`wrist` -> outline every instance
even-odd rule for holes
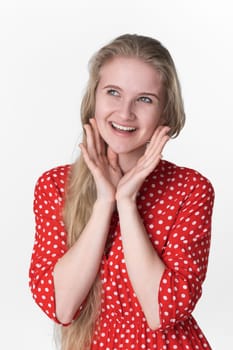
[[[126,197],[125,198],[121,198],[117,199],[116,203],[118,210],[124,210],[135,209],[137,208],[136,201],[134,198],[130,198]]]
[[[93,209],[93,210],[98,211],[101,213],[99,214],[103,214],[103,212],[105,213],[109,211],[110,212],[112,212],[115,208],[116,203],[115,200],[111,200],[102,198],[97,198],[94,204]]]
[[[137,197],[137,193],[128,195],[122,194],[121,195],[120,191],[117,191],[116,194],[116,202],[119,203],[127,203],[131,204],[129,203],[135,204],[136,202]]]

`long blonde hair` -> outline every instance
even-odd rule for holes
[[[99,75],[100,69],[106,61],[118,56],[138,58],[151,65],[161,73],[166,95],[166,102],[163,114],[163,119],[166,125],[171,126],[170,136],[176,137],[184,125],[185,117],[180,86],[174,63],[167,49],[158,41],[152,38],[134,34],[127,34],[119,37],[100,49],[92,58],[89,63],[89,79],[85,94],[82,101],[81,108],[81,115],[82,125],[86,124],[94,116],[95,108],[95,93],[99,80]],[[96,199],[96,190],[94,180],[83,159],[82,154],[72,166],[72,167],[66,191],[66,198],[64,210],[64,219],[68,236],[67,237],[67,243],[70,248],[75,243],[90,217],[93,205]],[[67,327],[62,327],[61,332],[61,338],[62,350],[84,350],[89,349],[91,342],[94,327],[97,321],[100,308],[101,290],[101,284],[99,276],[97,276],[82,309],[78,315],[77,319],[73,321],[71,325]],[[83,137],[83,143],[86,144],[86,137],[84,132]]]

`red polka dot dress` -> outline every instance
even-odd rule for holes
[[[211,218],[214,198],[214,191],[209,181],[199,173],[191,169],[180,167],[166,161],[162,160],[154,171],[148,176],[140,190],[137,199],[137,206],[152,244],[166,266],[165,270],[161,279],[158,299],[160,310],[160,327],[156,330],[150,329],[147,323],[139,302],[130,282],[125,262],[119,222],[117,212],[113,213],[109,232],[108,243],[101,262],[102,297],[100,319],[93,336],[91,350],[133,350],[145,349],[150,350],[172,350],[176,349],[189,350],[211,350],[210,345],[193,317],[192,312],[202,292],[202,284],[206,275],[210,243]],[[67,250],[66,240],[67,236],[62,218],[62,211],[64,204],[64,191],[70,166],[58,167],[43,174],[38,180],[35,190],[34,209],[36,220],[36,233],[30,268],[30,286],[35,301],[50,318],[59,323],[55,313],[53,270],[57,261]]]

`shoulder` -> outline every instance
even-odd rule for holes
[[[71,170],[71,166],[72,165],[68,164],[66,165],[58,166],[44,172],[38,179],[36,183],[35,190],[35,195],[40,194],[44,194],[46,193],[48,197],[53,197],[56,193],[56,196],[60,196],[63,200],[66,184]]]
[[[158,166],[153,172],[150,177],[150,181],[154,179],[157,183],[158,180],[166,186],[170,187],[172,189],[179,191],[185,190],[192,191],[196,189],[201,189],[205,192],[211,192],[214,196],[214,189],[212,184],[209,179],[198,171],[194,169],[182,166],[180,166],[166,160],[161,160]]]
[[[39,177],[38,182],[42,183],[53,180],[52,181],[57,184],[62,183],[66,180],[69,174],[71,169],[71,165],[69,164],[64,165],[58,166],[46,171]]]

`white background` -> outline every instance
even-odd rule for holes
[[[114,37],[127,32],[153,36],[159,39],[170,51],[175,61],[182,85],[188,123],[179,138],[169,142],[163,156],[177,164],[195,168],[210,179],[215,188],[216,196],[213,220],[212,242],[208,273],[203,288],[203,295],[196,308],[195,315],[214,350],[229,350],[233,345],[232,318],[233,275],[232,270],[232,222],[233,210],[232,169],[233,87],[233,13],[230,0],[161,1],[86,1],[34,0],[12,1],[0,1],[0,124],[1,186],[0,192],[1,206],[0,262],[1,276],[0,299],[1,349],[43,350],[53,349],[53,324],[40,310],[32,300],[28,286],[28,271],[34,235],[34,219],[32,211],[33,192],[36,179],[47,169],[73,161],[76,154],[77,143],[80,138],[79,107],[81,98],[87,79],[87,62],[91,54]]]

